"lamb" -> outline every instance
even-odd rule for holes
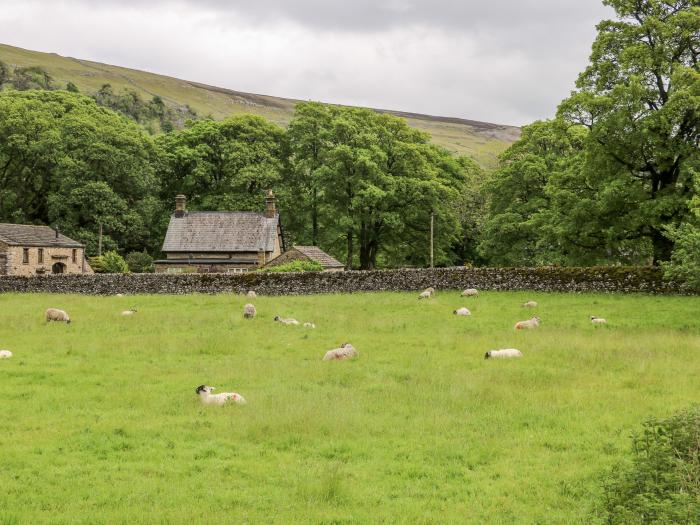
[[[132,308],[133,309],[126,310],[121,312],[121,315],[124,316],[131,316],[138,312],[137,311],[136,309]]]
[[[456,309],[453,313],[458,316],[471,316],[471,312],[467,308],[463,307],[462,308]]]
[[[288,325],[299,325],[300,323],[296,319],[290,318],[282,318],[279,316],[275,316],[274,321],[280,322],[281,324]]]
[[[257,312],[256,313],[256,309],[254,305],[249,303],[244,306],[244,313],[243,315],[245,319],[251,319],[255,317]]]
[[[533,329],[539,327],[540,321],[539,317],[536,316],[526,321],[521,321],[515,324],[515,330],[529,329]]]
[[[504,349],[500,350],[492,350],[485,353],[485,359],[489,359],[491,358],[495,359],[512,358],[519,358],[523,356],[522,352],[516,349]]]
[[[315,329],[315,323],[311,322],[305,322],[303,326],[306,328]]]
[[[530,300],[521,305],[523,306],[521,307],[528,308],[534,308],[538,307],[538,303],[535,301]]]
[[[0,359],[8,359],[12,357],[13,355],[11,351],[7,350],[0,350]]]
[[[257,296],[256,292],[251,290],[252,291],[248,291],[246,295],[248,297],[246,298],[255,299],[257,298]]]
[[[607,324],[607,323],[606,319],[595,316],[591,316],[590,319],[592,324],[595,325],[602,325]]]
[[[207,385],[201,385],[196,388],[196,392],[200,397],[203,404],[210,404],[223,405],[231,401],[232,401],[238,404],[246,404],[244,397],[237,393],[228,393],[212,394],[211,392],[215,390],[215,388]]]
[[[478,290],[471,288],[469,289],[465,289],[461,294],[462,297],[474,297],[478,296]]]
[[[356,349],[349,343],[343,343],[339,348],[328,351],[324,356],[323,361],[339,360],[343,360],[357,357],[359,355]]]
[[[66,312],[62,310],[53,308],[48,308],[45,313],[46,321],[47,323],[51,321],[60,322],[65,322],[69,325],[71,322],[70,318]]]

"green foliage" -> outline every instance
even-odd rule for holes
[[[607,481],[599,515],[607,524],[622,525],[635,523],[652,524],[700,523],[700,408],[695,407],[667,419],[653,419],[646,422],[642,432],[634,436],[631,463],[617,466],[611,473]]]
[[[668,234],[675,243],[674,250],[670,261],[664,265],[667,278],[683,283],[688,287],[700,290],[700,197],[696,196],[691,203],[692,215],[682,224],[676,228],[669,228]]]
[[[153,258],[146,252],[131,252],[126,256],[125,260],[131,273],[150,273],[154,272]]]
[[[319,263],[315,261],[305,260],[296,260],[275,266],[260,269],[261,272],[277,273],[298,272],[316,272],[323,271],[323,266]]]
[[[53,78],[43,68],[36,66],[31,67],[19,67],[15,68],[9,82],[14,89],[22,91],[37,89],[44,90],[48,90],[53,89]]]
[[[75,93],[79,93],[80,91],[78,87],[72,82],[69,81],[67,84],[66,89],[68,92]]]
[[[114,251],[108,251],[102,255],[89,258],[89,262],[91,266],[96,273],[129,273],[130,269],[124,258]]]

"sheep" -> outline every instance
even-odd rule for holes
[[[53,308],[48,308],[45,313],[46,321],[47,323],[51,321],[60,322],[65,322],[69,325],[71,322],[70,318],[66,312],[62,310]]]
[[[470,289],[466,289],[461,293],[461,297],[475,297],[479,294],[478,290],[471,288]]]
[[[196,388],[196,392],[200,397],[203,404],[210,404],[223,405],[231,401],[232,401],[238,404],[246,404],[246,401],[244,397],[237,393],[228,393],[212,394],[211,392],[215,390],[215,388],[207,385],[201,385]]]
[[[11,351],[7,350],[0,350],[0,359],[8,359],[12,357],[13,355]]]
[[[528,308],[534,308],[538,307],[538,303],[535,301],[530,300],[521,305],[523,306],[521,307]]]
[[[256,313],[256,309],[254,305],[249,303],[244,306],[244,311],[243,315],[245,319],[251,319],[255,317],[257,312]]]
[[[124,294],[120,293],[117,293],[115,296],[119,298],[124,297]]]
[[[121,312],[121,315],[124,316],[131,316],[138,312],[137,311],[136,309],[132,308],[133,309],[126,310]]]
[[[257,295],[255,291],[251,290],[247,292],[246,297],[252,299],[256,299],[257,297]]]
[[[602,325],[607,324],[607,323],[606,319],[595,316],[591,316],[590,319],[592,324],[595,325]]]
[[[526,321],[521,321],[515,324],[515,330],[529,329],[533,329],[539,327],[540,321],[539,317],[536,316]]]
[[[315,323],[311,322],[305,322],[303,326],[306,328],[315,329]]]
[[[454,310],[453,314],[459,316],[471,316],[471,311],[464,307]]]
[[[500,359],[505,358],[519,358],[523,356],[522,352],[516,349],[503,349],[501,350],[492,350],[485,353],[485,359],[496,358]]]
[[[356,349],[349,343],[343,343],[339,348],[328,351],[324,356],[323,361],[342,360],[353,358],[357,357],[359,355]]]
[[[279,316],[275,316],[274,321],[280,322],[281,324],[288,325],[298,325],[301,323],[295,319],[291,318],[282,318]]]

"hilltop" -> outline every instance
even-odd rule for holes
[[[191,108],[199,115],[220,119],[246,113],[259,115],[284,126],[291,120],[297,100],[242,92],[132,69],[48,53],[38,52],[0,44],[0,59],[12,68],[40,67],[51,75],[55,86],[62,88],[72,81],[83,93],[96,93],[104,84],[110,84],[116,93],[126,89],[133,90],[146,99],[157,95],[172,109]],[[431,135],[434,142],[457,154],[468,154],[486,168],[494,167],[497,155],[519,138],[520,128],[456,118],[442,117],[377,109],[377,111],[390,113],[405,118],[410,125]]]

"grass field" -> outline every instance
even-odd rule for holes
[[[457,293],[439,293],[434,300],[419,302],[414,294],[371,294],[257,299],[258,319],[242,320],[243,296],[155,296],[113,297],[0,295],[0,347],[14,351],[14,358],[0,362],[0,524],[198,523],[289,523],[556,524],[590,523],[587,514],[598,493],[599,476],[625,456],[631,434],[647,417],[667,415],[700,401],[700,299],[692,297],[487,293],[476,299],[460,299]],[[193,389],[203,383],[245,395],[246,406],[202,406]],[[533,314],[518,306],[528,298],[539,301],[540,330],[516,334],[512,324]],[[324,351],[351,341],[361,356],[350,362],[321,362]],[[48,306],[66,308],[74,323],[44,325],[42,312]],[[521,360],[484,361],[485,350],[516,347],[525,354]],[[316,321],[317,330],[281,326],[271,321],[275,314]],[[607,317],[608,327],[595,328],[587,321],[590,314]],[[472,318],[456,318],[451,311],[462,304],[473,310]],[[133,318],[122,318],[118,312],[133,306],[139,310]]]

